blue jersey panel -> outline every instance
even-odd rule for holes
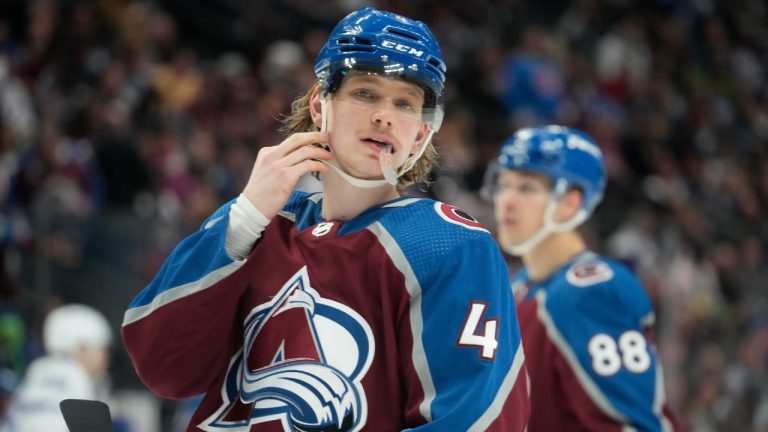
[[[322,196],[317,193],[310,193],[299,191],[294,191],[284,207],[283,212],[288,214],[294,219],[297,231],[302,231],[308,227],[323,221],[322,220],[321,207],[317,202]]]
[[[508,375],[520,345],[520,338],[506,265],[493,238],[486,230],[446,222],[434,209],[440,204],[430,200],[423,200],[409,205],[408,212],[392,212],[381,220],[382,225],[389,231],[404,255],[417,281],[421,303],[422,330],[421,335],[426,360],[434,385],[434,399],[430,407],[434,419],[451,419],[452,424],[436,422],[428,425],[436,430],[448,427],[458,430],[468,430],[484,412],[499,391]],[[486,374],[483,387],[473,382],[459,382],[460,377],[475,377]],[[461,341],[464,330],[478,337]],[[462,413],[452,412],[456,407],[462,407]]]
[[[234,262],[226,253],[225,244],[230,209],[235,200],[232,200],[221,207],[203,223],[200,230],[186,238],[176,246],[155,278],[130,304],[129,309],[148,305],[160,294],[170,289],[196,281],[218,269]]]
[[[575,264],[557,274],[547,284],[546,309],[568,348],[574,353],[580,368],[586,373],[587,380],[586,391],[595,399],[606,399],[624,421],[643,430],[660,430],[661,425],[658,411],[661,407],[657,387],[659,370],[655,350],[646,336],[647,325],[652,317],[652,304],[636,277],[620,264],[602,259]]]

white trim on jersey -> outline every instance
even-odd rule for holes
[[[556,326],[549,312],[546,308],[546,294],[545,290],[541,290],[536,293],[535,298],[537,302],[537,308],[538,316],[545,328],[550,339],[555,345],[568,363],[577,378],[585,390],[592,400],[605,414],[623,424],[629,423],[629,419],[616,409],[602,392],[597,385],[583,368],[576,355]],[[629,432],[634,432],[637,430],[630,426],[625,426],[622,431]]]
[[[640,324],[644,327],[650,327],[654,325],[655,323],[655,313],[652,311],[641,318]]]
[[[380,206],[382,207],[380,208],[385,208],[404,207],[413,203],[421,200],[421,198],[407,198],[395,202]]]
[[[665,388],[663,376],[663,371],[660,361],[657,365],[656,376],[656,384],[655,382],[656,390],[653,405],[653,411],[661,420],[661,432],[672,432],[673,430],[670,420],[664,415],[663,411],[666,401]]]
[[[279,215],[295,223],[296,215],[293,213],[287,212],[283,210],[277,213]]]
[[[421,286],[409,262],[392,236],[378,220],[367,227],[377,238],[391,259],[393,263],[403,275],[405,280],[405,285],[410,297],[409,315],[411,327],[413,343],[412,359],[414,368],[419,378],[424,394],[424,398],[419,407],[420,414],[428,421],[432,421],[431,405],[437,395],[427,360],[422,338],[423,328],[423,319],[421,313]]]
[[[223,215],[212,219],[205,224],[203,228],[204,229],[209,229],[214,226],[221,220],[225,217]]]
[[[522,343],[520,343],[514,357],[514,359],[508,372],[500,386],[498,391],[492,403],[488,408],[473,425],[469,428],[468,432],[472,432],[476,431],[481,432],[487,430],[493,422],[497,419],[503,408],[505,403],[519,376],[525,359]],[[530,393],[530,389],[527,391]]]
[[[234,261],[234,262],[215,270],[207,274],[202,278],[198,280],[169,289],[155,296],[149,304],[132,308],[127,310],[124,317],[123,327],[137,321],[151,314],[159,308],[169,303],[204,290],[209,287],[217,283],[240,268],[247,261]]]
[[[278,216],[279,215],[295,223],[296,221],[296,214],[292,212],[289,212],[284,209],[278,212]],[[316,193],[309,195],[306,199],[316,204],[322,199],[322,193]]]

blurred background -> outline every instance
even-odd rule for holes
[[[413,0],[373,1],[355,0],[1,0],[0,7],[0,394],[3,402],[11,395],[30,361],[42,354],[41,327],[45,313],[61,303],[79,302],[94,306],[107,316],[117,336],[127,304],[150,280],[174,245],[222,203],[236,196],[244,186],[259,148],[280,143],[280,119],[312,83],[314,58],[333,25],[349,11],[371,5],[425,21],[437,36],[448,66],[447,117],[437,139],[442,165],[433,173],[431,186],[411,191],[458,205],[492,228],[491,206],[478,196],[485,168],[504,139],[518,127],[554,122],[580,128],[595,138],[604,151],[610,177],[606,197],[584,230],[593,249],[627,263],[639,274],[656,306],[658,350],[664,364],[669,403],[695,431],[768,431],[768,126],[768,5],[764,0],[566,0]],[[112,349],[110,408],[125,431],[179,431],[195,401],[166,401],[150,395],[138,380],[119,342]],[[509,256],[511,272],[520,264]]]

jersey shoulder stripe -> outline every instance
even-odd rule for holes
[[[227,255],[225,245],[227,227],[230,207],[236,201],[232,200],[221,207],[202,224],[202,228],[179,243],[171,253],[163,266],[150,284],[135,297],[125,315],[123,325],[127,325],[148,315],[161,306],[210,287],[242,266],[243,262],[235,261]]]

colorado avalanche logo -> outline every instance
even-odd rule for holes
[[[566,278],[568,282],[575,286],[584,287],[607,281],[613,278],[614,274],[613,270],[604,262],[588,262],[586,263],[579,263],[570,268],[566,274]]]
[[[482,224],[469,214],[455,206],[440,202],[436,202],[434,206],[435,210],[439,216],[447,222],[473,230],[488,232],[488,231]]]
[[[254,308],[246,321],[243,349],[232,360],[222,392],[223,406],[198,427],[207,430],[248,431],[251,425],[268,421],[281,421],[284,431],[358,431],[365,425],[367,416],[366,398],[360,382],[371,364],[375,348],[370,328],[360,315],[345,305],[322,298],[310,285],[307,271],[305,266],[286,283],[271,301]]]

